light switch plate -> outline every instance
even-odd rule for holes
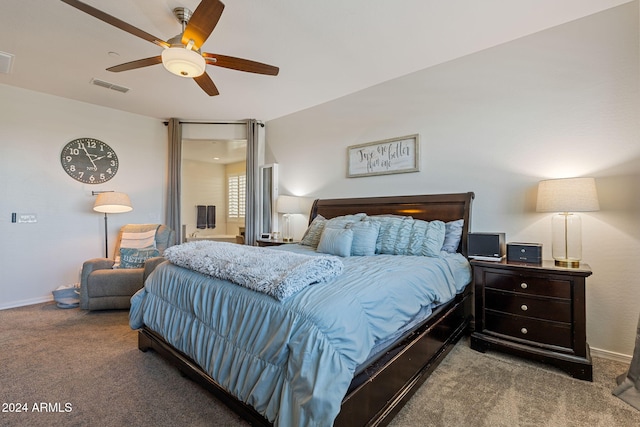
[[[18,223],[37,223],[37,215],[32,213],[19,213],[18,216]]]

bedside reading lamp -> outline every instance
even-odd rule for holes
[[[538,185],[537,212],[556,212],[552,219],[552,254],[556,265],[566,267],[579,267],[582,256],[581,227],[581,217],[573,212],[599,211],[599,205],[594,178],[568,178],[566,179],[541,180]]]
[[[278,197],[277,202],[277,211],[284,214],[283,217],[285,221],[283,235],[283,242],[293,242],[293,228],[291,222],[291,215],[296,214],[302,213],[299,198],[296,197],[283,195]]]
[[[97,212],[104,213],[105,239],[105,258],[109,258],[108,253],[108,239],[107,216],[108,213],[122,213],[131,211],[133,209],[129,198],[127,194],[118,192],[108,191],[98,192],[100,191],[94,191],[91,195],[97,195],[93,210]]]

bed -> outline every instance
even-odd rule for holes
[[[457,284],[447,291],[434,291],[433,303],[420,303],[420,317],[415,313],[405,313],[412,325],[390,334],[386,329],[393,320],[403,317],[403,312],[392,312],[394,294],[411,295],[416,277],[404,279],[401,293],[396,287],[388,303],[371,307],[375,293],[354,286],[370,286],[370,281],[357,279],[355,267],[369,269],[376,267],[361,263],[391,259],[395,261],[394,281],[409,270],[430,275],[452,275],[450,265],[466,263],[467,243],[473,193],[315,200],[310,215],[310,224],[321,218],[328,220],[359,213],[371,217],[409,218],[432,223],[462,223],[461,236],[454,254],[432,257],[436,267],[426,267],[427,257],[385,255],[343,258],[344,272],[319,284],[308,286],[281,301],[264,294],[166,262],[161,264],[148,278],[144,288],[132,299],[131,326],[139,330],[139,350],[154,350],[212,393],[253,425],[331,425],[342,426],[383,425],[389,422],[466,331],[471,323],[472,290],[470,274],[456,276]],[[286,245],[286,247],[255,249],[298,252],[310,257],[309,248]],[[404,296],[399,308],[405,311],[416,296]],[[239,350],[235,335],[243,335],[248,347]],[[359,335],[354,339],[335,335],[352,329]],[[166,302],[172,297],[168,282],[178,289],[176,302]],[[424,262],[425,266],[414,267],[404,268],[404,263]],[[265,338],[264,328],[276,330],[276,336]],[[374,320],[359,321],[367,313],[373,313]],[[348,312],[355,317],[340,318],[338,312]],[[330,312],[330,321],[315,318]],[[284,378],[272,384],[265,377]],[[304,313],[296,303],[310,308]],[[340,297],[332,301],[332,294],[341,292]],[[212,322],[216,324],[202,327],[203,321]],[[350,294],[352,282],[357,296]],[[367,330],[357,329],[365,323]],[[218,280],[213,287],[209,280]],[[173,303],[177,308],[166,309]],[[168,315],[171,310],[180,313]]]

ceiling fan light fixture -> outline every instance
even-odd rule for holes
[[[164,67],[170,72],[178,76],[191,78],[200,76],[205,72],[206,62],[203,56],[198,52],[180,47],[171,47],[163,50],[161,56]]]

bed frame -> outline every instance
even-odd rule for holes
[[[459,339],[469,328],[472,316],[472,286],[468,285],[455,299],[435,310],[432,315],[398,343],[354,378],[342,402],[341,410],[333,426],[380,426],[388,424],[448,353]],[[389,214],[411,216],[416,219],[450,221],[464,218],[463,235],[458,250],[467,257],[467,239],[471,217],[471,204],[475,194],[471,192],[453,194],[316,200],[312,206],[310,222],[318,215],[328,218],[349,214],[364,212],[370,215]],[[211,392],[220,400],[254,426],[269,426],[273,425],[251,407],[231,396],[187,356],[170,345],[159,335],[144,326],[139,332],[139,350],[144,351],[152,349],[173,364],[186,376],[197,382]]]

